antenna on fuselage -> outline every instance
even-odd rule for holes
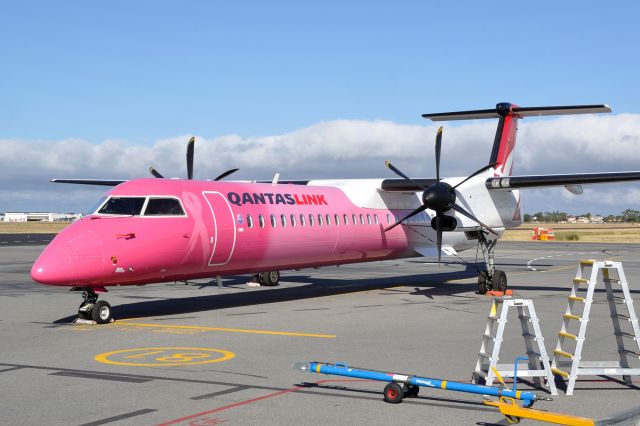
[[[278,183],[280,174],[277,171],[274,176],[272,181],[272,185],[277,185]]]

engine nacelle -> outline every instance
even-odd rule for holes
[[[451,216],[444,215],[441,216],[440,225],[442,231],[446,232],[455,230],[457,226],[457,222],[456,218]],[[436,217],[431,218],[431,227],[435,230],[437,230],[436,225]]]

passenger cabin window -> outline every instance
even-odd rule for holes
[[[260,228],[264,228],[265,226],[265,222],[264,218],[262,214],[258,214],[260,215],[258,216]]]
[[[318,214],[318,226],[322,226],[323,222],[323,219],[321,214]]]
[[[145,197],[110,197],[108,200],[98,212],[99,214],[116,215],[140,215],[143,206],[145,201]]]
[[[150,198],[147,204],[144,214],[146,216],[184,216],[184,212],[180,203],[177,199],[173,198]]]
[[[276,219],[274,214],[271,214],[270,217],[271,224],[273,228],[275,228],[277,224]]]
[[[364,223],[364,218],[363,214],[361,214],[359,215],[360,219],[360,222],[363,226],[365,222]]]
[[[313,227],[314,225],[314,218],[313,214],[309,214],[309,226]]]
[[[253,228],[253,221],[252,216],[248,214],[247,217],[247,225],[249,228]]]
[[[367,221],[370,226],[372,223],[370,214],[367,214]]]
[[[355,214],[352,214],[352,221],[353,225],[356,225],[357,223],[357,219]]]
[[[379,224],[379,222],[378,215],[376,214],[374,214],[374,220],[375,224]]]
[[[281,223],[283,228],[286,227],[287,222],[286,220],[286,216],[285,214],[281,214]]]
[[[300,214],[300,221],[301,227],[305,227],[305,216],[304,214]]]
[[[336,225],[340,225],[339,216],[340,215],[336,214],[334,216],[334,220]]]
[[[391,224],[391,215],[389,214],[386,215],[387,219],[387,224]]]
[[[291,226],[294,227],[296,226],[296,218],[295,214],[291,214],[290,216],[291,222]]]
[[[344,225],[348,225],[348,218],[347,214],[344,214],[343,217]]]
[[[326,224],[329,226],[331,224],[330,219],[330,215],[328,214],[326,214]]]

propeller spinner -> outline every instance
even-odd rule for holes
[[[482,227],[497,235],[496,231],[479,220],[456,203],[456,193],[455,189],[466,182],[473,177],[495,166],[495,164],[490,164],[478,170],[453,187],[440,179],[440,164],[442,133],[443,128],[441,126],[437,131],[435,147],[436,175],[436,182],[428,187],[422,186],[395,167],[388,161],[385,162],[386,166],[401,177],[415,184],[419,187],[423,189],[422,200],[422,205],[395,223],[384,229],[385,233],[386,232],[401,224],[408,219],[428,209],[435,211],[436,215],[432,222],[432,227],[436,230],[437,236],[438,260],[439,264],[441,259],[442,237],[443,231],[451,231],[456,227],[455,218],[443,214],[452,209],[476,222]]]

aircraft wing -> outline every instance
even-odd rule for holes
[[[626,172],[585,173],[575,174],[537,175],[494,177],[486,179],[486,187],[491,190],[505,190],[525,188],[534,188],[560,186],[566,186],[586,184],[597,184],[634,181],[640,181],[640,171],[630,171]]]
[[[119,180],[97,179],[52,179],[51,182],[58,183],[81,184],[89,185],[108,186],[115,186],[127,181],[125,180]]]

